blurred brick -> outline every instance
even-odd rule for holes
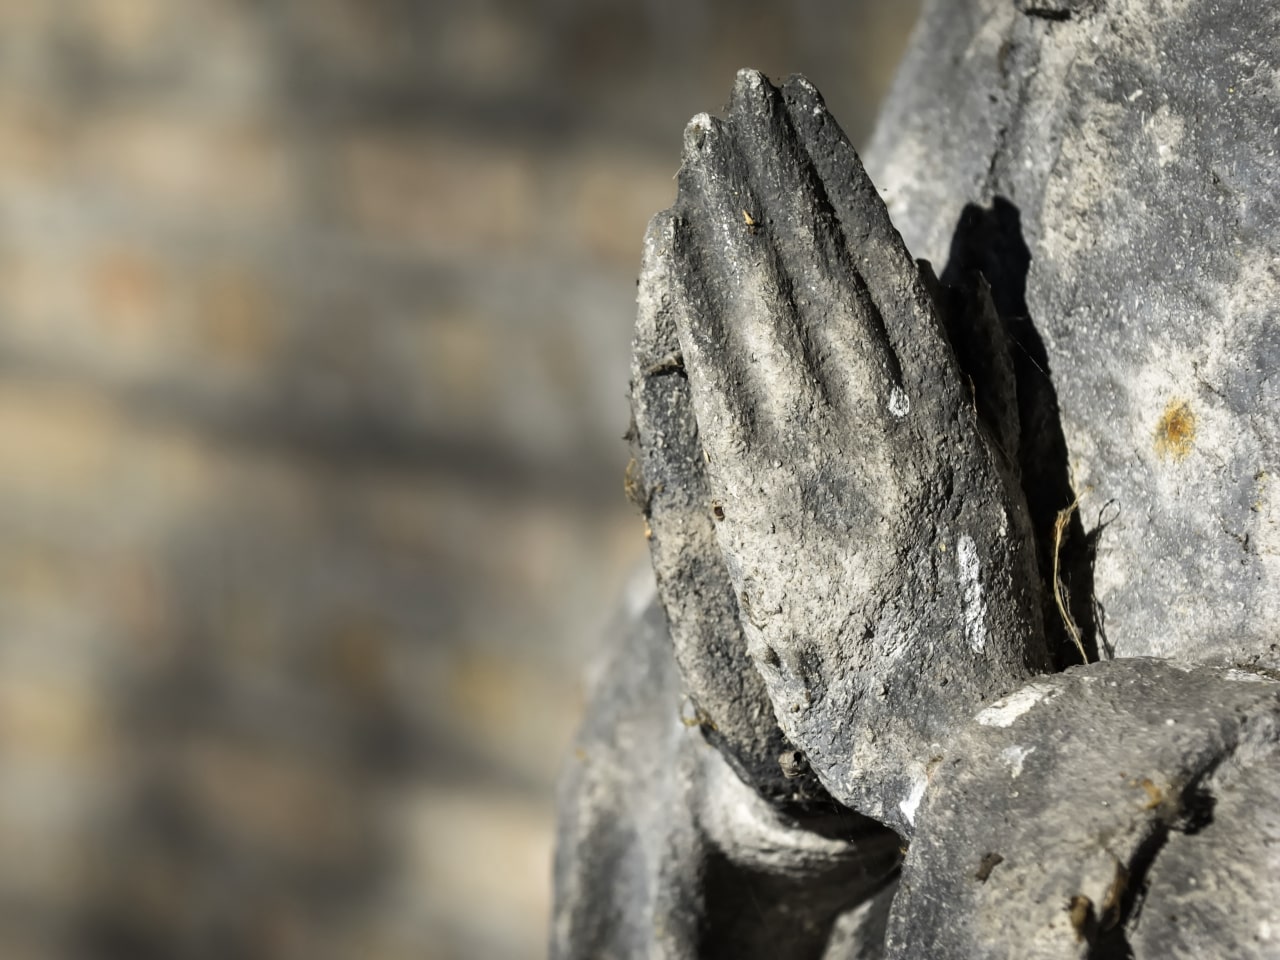
[[[172,21],[174,4],[165,0],[78,0],[75,11],[86,28],[114,58],[127,61],[142,58],[150,51],[154,51],[164,39],[165,29]]]
[[[7,466],[0,474],[0,516],[22,515],[27,521],[43,517],[52,531],[61,522],[90,524],[78,532],[83,557],[98,533],[129,531],[142,542],[154,545],[153,536],[164,531],[138,529],[137,509],[141,506],[160,523],[171,523],[199,505],[204,495],[217,484],[217,452],[200,446],[189,433],[160,424],[143,427],[131,422],[123,411],[94,390],[0,379],[0,458]],[[147,504],[117,496],[131,490]],[[129,521],[114,527],[113,521]]]
[[[853,87],[877,88],[913,5],[882,3],[569,3],[414,4],[396,0],[48,0],[0,0],[0,556],[0,890],[0,956],[242,957],[256,959],[540,957],[545,945],[554,776],[581,708],[581,671],[645,545],[641,525],[620,494],[628,353],[639,245],[648,216],[671,200],[681,123],[720,102],[738,65],[810,72],[863,128],[871,112]]]
[[[295,212],[297,173],[287,147],[268,123],[202,118],[170,109],[165,111],[124,110],[94,116],[76,135],[78,176],[84,189],[162,216],[212,222],[229,220],[249,224],[279,222]]]
[[[216,268],[191,281],[200,329],[196,337],[200,350],[212,364],[225,366],[235,371],[262,377],[266,375],[272,352],[278,347],[282,332],[284,307],[279,295],[265,278],[257,271],[232,268]]]
[[[286,0],[281,6],[285,9],[292,43],[304,50],[307,58],[324,64],[326,69],[336,74],[354,71],[386,75],[402,64],[405,48],[405,28],[414,18],[410,9],[391,0]]]
[[[161,333],[160,326],[172,311],[172,305],[166,302],[165,265],[130,251],[117,250],[108,252],[91,265],[90,288],[92,292],[90,308],[101,323],[109,338],[136,339],[153,342]]]
[[[372,235],[399,240],[428,255],[452,261],[487,255],[503,250],[534,245],[541,209],[535,158],[518,149],[500,151],[446,137],[428,137],[371,132],[339,146],[344,175],[339,194],[349,198],[355,227]]]
[[[0,192],[7,194],[38,187],[46,190],[60,185],[72,160],[65,147],[72,136],[72,121],[47,105],[9,91],[0,95]]]
[[[570,180],[574,186],[569,208],[572,212],[570,234],[586,245],[586,251],[590,256],[634,269],[639,260],[644,232],[651,217],[674,202],[676,186],[673,179],[678,165],[674,157],[658,160],[626,154],[597,154],[578,160],[571,169]]]
[[[469,90],[482,94],[503,91],[518,92],[519,83],[537,83],[546,76],[538,72],[551,56],[552,38],[535,24],[536,12],[509,6],[507,10],[479,7],[464,12],[459,8],[441,12],[432,32],[430,44],[432,72],[439,76],[463,77]]]
[[[423,919],[430,925],[418,935],[430,951],[435,937],[434,955],[448,959],[495,955],[534,956],[542,953],[542,945],[527,942],[525,931],[543,923],[551,905],[543,878],[550,862],[552,835],[544,811],[493,791],[431,789],[405,794],[399,805],[399,823],[406,840],[404,885],[423,892]],[[481,917],[468,906],[477,903],[503,903],[504,909]]]
[[[44,342],[66,331],[73,323],[86,321],[88,312],[85,294],[86,284],[77,281],[78,264],[69,258],[6,243],[0,253],[0,302],[3,306],[6,320],[3,333],[9,337],[37,343]]]
[[[0,681],[0,754],[10,763],[23,754],[52,760],[89,762],[102,747],[101,738],[105,725],[97,690],[82,679],[71,676],[35,676],[28,670],[16,674],[8,673]]]
[[[22,0],[0,0],[0,30],[15,46],[37,44],[45,40],[58,24],[60,11],[55,3],[29,3]]]
[[[210,830],[265,853],[298,861],[338,862],[362,859],[361,850],[367,839],[361,827],[359,784],[349,785],[306,758],[283,752],[224,742],[221,738],[184,744],[175,777],[189,791],[194,815],[208,819]]]
[[[425,375],[440,394],[470,413],[481,411],[491,399],[500,376],[501,353],[499,339],[494,333],[485,329],[482,317],[474,314],[452,315],[441,311],[420,329],[418,360]]]
[[[17,499],[45,505],[45,509],[57,510],[64,504],[67,494],[77,497],[96,495],[121,426],[87,397],[44,391],[34,392],[20,384],[0,382],[0,461],[8,465],[0,475],[0,499],[11,503]]]

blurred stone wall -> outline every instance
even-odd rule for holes
[[[580,709],[583,666],[644,544],[621,493],[627,356],[641,234],[648,216],[672,200],[680,132],[690,114],[723,103],[737,66],[810,74],[855,138],[864,135],[915,14],[915,3],[631,0],[445,3],[374,0],[0,0],[0,852],[0,957],[511,958],[541,955],[548,907],[553,780]]]

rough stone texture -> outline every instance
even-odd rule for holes
[[[604,667],[562,788],[560,837],[556,861],[558,901],[552,932],[552,957],[591,960],[648,956],[679,958],[760,958],[795,957],[852,960],[879,956],[888,897],[872,896],[887,887],[900,858],[898,838],[891,831],[831,804],[798,817],[778,810],[744,783],[694,725],[680,721],[682,692],[662,609],[651,594],[615,627],[619,642]]]
[[[1275,805],[1280,789],[1280,683],[1254,673],[1140,658],[1098,663],[1035,681],[1013,695],[988,706],[952,738],[933,768],[890,922],[888,956],[899,958],[1022,958],[1274,956],[1280,947],[1280,838]]]
[[[1034,378],[1053,380],[1065,458],[1049,455],[1041,504],[1029,497],[1040,537],[1075,494],[1086,529],[1074,528],[1072,593],[1085,599],[1079,618],[1101,653],[1276,664],[1280,659],[1280,499],[1276,479],[1280,456],[1280,329],[1274,318],[1280,295],[1280,128],[1280,9],[1246,0],[1016,4],[995,0],[943,2],[929,4],[868,152],[867,166],[883,190],[909,250],[938,264],[983,270]]]
[[[627,473],[627,491],[645,512],[654,572],[694,722],[742,776],[762,794],[779,802],[808,803],[826,796],[803,757],[782,735],[762,678],[752,666],[739,620],[738,602],[716,540],[711,494],[689,392],[688,379],[674,323],[662,307],[663,298],[670,302],[668,279],[661,271],[646,271],[641,279],[641,309],[633,352],[631,437],[635,454]]]
[[[1276,164],[1280,12],[1237,2],[974,2],[931,4],[870,153],[901,239],[857,160],[804,80],[776,90],[754,72],[741,73],[725,119],[697,116],[686,131],[679,200],[648,231],[633,379],[635,490],[650,519],[659,594],[670,621],[678,672],[662,660],[668,712],[684,690],[699,702],[701,733],[666,720],[667,738],[639,734],[610,704],[658,704],[632,636],[583,731],[609,769],[571,782],[562,829],[556,956],[610,942],[622,955],[714,955],[749,929],[772,957],[814,957],[840,950],[895,957],[1111,957],[1274,956],[1280,929],[1277,851],[1280,593],[1274,476],[1280,434]],[[778,743],[753,676],[718,674],[748,666],[759,674],[777,723],[834,800],[897,829],[910,843],[898,890],[865,882],[866,902],[833,904],[819,872],[789,874],[778,849],[754,858],[744,837],[783,817],[796,854],[818,842],[785,775],[805,772],[797,757],[771,766]],[[775,902],[792,905],[754,927],[761,912],[712,910],[767,875],[796,881]],[[1069,664],[1067,636],[1077,629],[1088,664],[1025,682],[1037,668]],[[737,805],[752,830],[726,833],[707,812]],[[800,916],[804,937],[778,938],[783,915]],[[645,867],[614,883],[609,865],[629,860]],[[939,283],[906,250],[944,265]],[[590,824],[604,824],[610,846],[591,841]],[[657,643],[662,624],[646,618],[646,643]]]
[[[726,120],[700,115],[687,128],[677,204],[654,220],[646,237],[635,375],[638,429],[660,588],[672,617],[682,669],[698,678],[724,669],[727,647],[748,653],[765,685],[779,723],[833,797],[900,830],[910,831],[910,798],[924,782],[920,758],[950,730],[954,717],[1047,668],[1031,533],[1011,454],[987,440],[972,390],[966,387],[925,276],[907,255],[856,155],[811,85],[799,77],[777,90],[755,71],[740,72]],[[720,626],[736,612],[716,586],[714,616],[702,617],[703,578],[680,581],[691,558],[732,583],[744,644]],[[675,438],[647,433],[674,420],[683,414],[679,454],[684,476],[671,472]],[[701,622],[704,647],[689,649],[688,621]],[[712,526],[723,561],[708,561]],[[688,393],[696,420],[697,438],[682,406]]]

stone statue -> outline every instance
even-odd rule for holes
[[[1280,957],[1280,210],[1280,12],[1245,0],[939,0],[929,3],[863,164],[806,79],[775,86],[754,70],[740,72],[725,117],[697,116],[686,128],[676,204],[653,219],[646,238],[632,370],[632,460],[626,486],[646,514],[656,586],[622,614],[563,786],[552,940],[554,958]]]

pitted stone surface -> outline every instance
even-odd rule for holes
[[[611,766],[570,783],[562,835],[557,956],[589,956],[591,944],[619,944],[613,955],[721,956],[824,957],[1181,957],[1275,955],[1280,793],[1280,545],[1275,480],[1280,450],[1277,108],[1280,13],[1238,0],[1004,2],[931,3],[869,154],[879,192],[805,80],[776,89],[751,70],[740,74],[726,118],[695,117],[686,131],[679,198],[648,230],[633,381],[638,479],[678,669],[632,672],[629,641],[583,732]],[[838,802],[896,828],[910,846],[896,895],[885,881],[887,832],[858,818],[851,862],[831,844],[809,769],[829,794],[836,823],[851,816]],[[610,704],[673,712],[685,695],[699,703],[701,730],[672,725],[641,735]],[[752,920],[727,905],[755,885],[777,894]],[[1072,634],[1093,663],[1057,674]],[[843,870],[857,877],[854,899],[824,900]],[[648,613],[647,645],[665,638],[656,608]],[[907,249],[945,266],[939,282]],[[597,844],[581,826],[591,822],[616,844]]]
[[[1140,658],[1091,664],[1054,675],[986,708],[951,740],[933,762],[889,927],[889,956],[905,958],[1063,958],[1135,955],[1142,957],[1268,956],[1268,948],[1254,933],[1280,925],[1280,848],[1276,841],[1280,746],[1280,683],[1261,676]]]
[[[1024,4],[939,0],[928,5],[866,157],[908,247],[916,256],[982,270],[994,286],[997,305],[1054,387],[1084,530],[1068,549],[1089,553],[1092,581],[1073,584],[1096,604],[1097,642],[1120,656],[1151,655],[1280,665],[1280,376],[1280,158],[1280,14],[1274,5],[1238,0]],[[1069,496],[1034,513],[1042,538]],[[1053,8],[1060,16],[1027,15]]]
[[[875,960],[880,957],[892,878],[901,856],[895,833],[833,805],[796,817],[780,811],[746,785],[695,727],[682,724],[678,711],[683,694],[662,612],[655,598],[635,616],[620,618],[561,792],[559,838],[555,868],[557,903],[552,925],[551,956],[557,960],[662,956],[672,958]]]
[[[709,556],[708,528],[714,528],[722,566],[731,582],[746,650],[763,681],[779,724],[835,799],[904,831],[911,829],[907,801],[920,777],[915,763],[960,713],[1012,689],[1049,663],[1042,634],[1033,542],[1013,462],[991,435],[955,358],[927,277],[910,259],[852,149],[809,82],[797,77],[778,90],[754,70],[740,72],[726,119],[697,116],[686,130],[678,203],[649,227],[641,286],[640,347],[648,347],[652,330],[675,329],[678,351],[645,350],[638,362],[637,426],[653,521],[656,564],[685,672],[714,675],[733,613],[720,595],[666,575],[672,558]],[[677,410],[687,389],[697,429],[678,439],[698,484],[682,486],[679,508],[669,488],[673,444],[649,437],[656,377]],[[700,651],[687,646],[691,600],[716,612]]]

